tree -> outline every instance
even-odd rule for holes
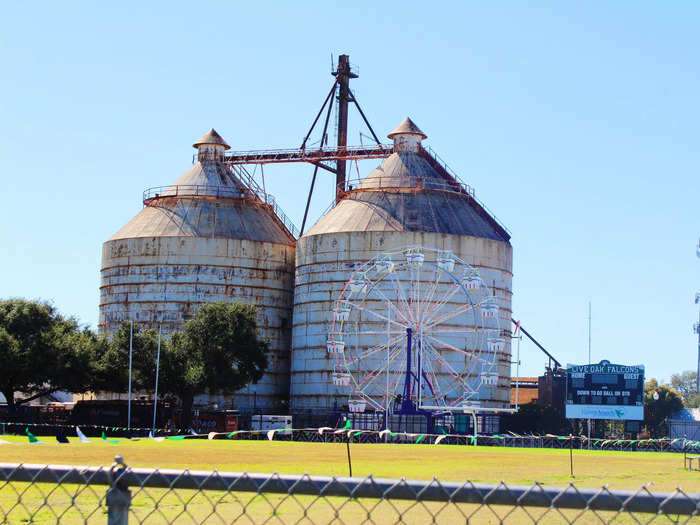
[[[62,317],[51,304],[20,299],[0,300],[0,385],[0,389],[10,407],[59,390],[83,392],[88,389],[94,360],[95,336],[90,330],[81,328],[75,319]],[[29,396],[17,401],[14,394],[19,391]]]
[[[266,353],[269,341],[258,338],[256,318],[257,307],[243,303],[212,303],[200,306],[194,318],[186,322],[181,332],[174,333],[161,355],[161,384],[163,391],[179,397],[183,406],[182,425],[187,428],[191,423],[194,396],[207,392],[211,394],[230,394],[251,383],[255,383],[262,377],[267,364]]]
[[[653,378],[646,382],[644,400],[645,424],[653,437],[660,437],[667,434],[667,423],[670,416],[683,408],[683,404],[680,394],[673,389],[665,385],[659,385],[656,379]]]
[[[693,371],[683,371],[682,373],[671,375],[671,386],[681,395],[683,402],[686,407],[697,407],[698,396],[697,385],[697,372]]]
[[[131,331],[130,323],[125,321],[119,327],[111,338],[104,337],[98,342],[97,359],[91,388],[95,391],[125,392],[128,390],[129,368],[129,354]],[[132,390],[152,389],[154,385],[155,367],[158,339],[157,332],[151,329],[143,329],[135,324],[133,328],[133,338],[131,342],[132,350]]]

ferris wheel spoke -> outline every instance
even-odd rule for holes
[[[421,360],[424,369],[421,371],[425,376],[425,378],[428,382],[429,389],[433,398],[438,406],[440,403],[440,397],[443,397],[442,388],[437,375],[434,369],[432,360],[428,359],[425,359],[425,351]]]
[[[392,349],[398,346],[400,347],[403,339],[402,335],[397,337],[393,338],[388,343],[383,343],[369,348],[359,353],[355,356],[349,359],[341,361],[343,365],[347,366],[360,360],[365,359],[374,355],[382,351],[386,351],[388,348]]]
[[[439,301],[433,303],[433,304],[430,308],[426,310],[421,320],[421,324],[425,324],[430,321],[433,316],[444,306],[448,303],[448,301],[461,289],[455,285],[450,291],[445,294]]]
[[[384,321],[389,321],[393,324],[405,329],[407,326],[393,319],[390,319],[386,316],[376,312],[372,310],[359,305],[359,304],[348,301],[350,305],[366,313],[374,316]]]
[[[440,346],[467,356],[471,359],[475,359],[486,362],[485,360],[479,356],[479,352],[477,351],[470,352],[456,347],[437,338],[427,334],[424,334],[424,337],[428,338],[436,342]]]
[[[438,308],[434,309],[429,318],[423,320],[423,325],[428,328],[430,328],[438,324],[442,323],[451,318],[473,309],[473,307],[470,302],[460,304],[460,306],[454,307],[451,310],[443,311],[444,307],[448,306],[448,303],[442,303]]]
[[[412,319],[410,313],[410,308],[405,300],[402,301],[402,297],[397,293],[395,299],[390,299],[385,292],[382,291],[378,286],[380,282],[383,283],[390,284],[392,288],[391,291],[396,292],[397,286],[392,273],[388,273],[374,283],[371,291],[374,291],[383,298],[387,305],[387,307],[392,304],[392,309],[397,312],[398,312],[405,322],[407,326],[412,324]]]
[[[440,276],[436,266],[433,270],[433,275],[431,279],[431,283],[432,285],[428,290],[425,300],[422,301],[421,308],[421,312],[424,314],[418,317],[423,323],[423,318],[425,315],[425,308],[429,307],[432,301],[439,284],[440,280]]]
[[[387,305],[387,309],[390,304],[394,304],[394,308],[392,308],[392,311],[396,311],[403,319],[406,324],[400,326],[406,327],[412,324],[407,315],[403,310],[401,303],[397,304],[393,302],[376,286],[372,286],[371,290],[375,291],[383,300]],[[383,319],[386,320],[386,318]]]
[[[455,371],[439,354],[436,350],[430,347],[432,351],[436,354],[436,360],[448,373],[454,379],[441,395],[448,396],[455,391],[463,391],[465,387],[465,376]]]
[[[421,307],[420,297],[421,273],[420,268],[413,267],[411,270],[411,292],[412,296],[411,298],[412,302],[415,306],[414,313],[415,311],[415,319],[420,319],[420,315]]]
[[[425,345],[434,356],[436,361],[454,378],[457,379],[461,378],[461,375],[457,372],[450,366],[447,363],[442,357],[438,351],[428,342],[424,341]]]
[[[414,313],[408,303],[404,289],[400,279],[396,278],[397,277],[392,272],[389,277],[396,288],[399,301],[403,303],[406,309],[407,317],[411,323],[415,323],[416,320],[414,315],[411,315]]]
[[[382,411],[384,409],[373,397],[362,392],[357,391],[359,392],[355,392],[352,394],[356,395],[361,398],[368,404],[374,408],[376,410]]]
[[[364,391],[370,388],[375,380],[384,376],[385,378],[385,372],[391,364],[401,352],[399,348],[393,352],[383,364],[383,365],[367,374],[363,380],[357,383],[356,387],[358,391]]]
[[[403,343],[402,339],[389,341],[389,345],[383,345],[374,347],[371,351],[369,349],[358,355],[346,361],[346,364],[351,364],[361,360],[366,359],[382,352],[388,352],[390,360],[394,359],[396,353],[400,354],[403,347]]]
[[[454,401],[447,406],[449,406],[454,407],[459,405],[462,401],[466,401],[467,397],[467,395],[468,394],[464,393],[460,396]]]
[[[385,367],[370,372],[363,378],[359,380],[352,375],[353,389],[356,392],[361,392],[365,395],[367,393],[363,391],[368,387],[366,383],[372,379],[370,379],[376,372],[377,376],[382,376],[381,372]],[[395,347],[390,353],[388,360],[389,364],[401,355],[400,347]]]
[[[356,336],[359,335],[381,335],[394,334],[401,335],[405,336],[406,332],[404,328],[404,330],[386,332],[388,331],[353,331],[350,335]]]
[[[451,319],[457,316],[465,313],[471,310],[472,308],[471,304],[467,303],[454,309],[439,316],[436,316],[431,319],[430,318],[430,322],[424,325],[424,329],[431,329],[432,327]]]
[[[449,328],[427,329],[424,328],[424,333],[452,334],[468,334],[466,333],[472,334],[477,332],[477,330],[472,328],[458,329]]]

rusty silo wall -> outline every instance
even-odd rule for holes
[[[123,320],[133,320],[137,325],[157,329],[160,324],[162,333],[166,336],[193,315],[199,305],[209,302],[229,302],[240,301],[261,306],[258,321],[261,336],[271,339],[267,373],[258,383],[247,388],[246,393],[227,398],[224,403],[232,401],[237,408],[279,408],[280,401],[287,397],[288,385],[294,251],[294,246],[233,239],[206,239],[191,237],[147,238],[116,239],[104,243],[100,311],[100,329],[105,333],[112,333]]]
[[[292,336],[291,405],[294,411],[341,408],[347,404],[348,395],[332,384],[333,358],[326,350],[326,342],[335,303],[354,269],[379,253],[399,250],[412,245],[427,246],[449,251],[478,270],[483,280],[495,290],[501,326],[509,327],[511,314],[512,282],[512,248],[508,243],[484,238],[424,232],[339,232],[318,235],[302,236],[297,243],[297,263]],[[483,400],[484,406],[507,407],[509,402],[510,368],[510,346],[508,341],[498,361],[499,388],[492,390],[493,398]]]
[[[410,246],[420,246],[437,250],[446,250],[478,270],[481,278],[494,295],[499,308],[500,327],[506,330],[510,328],[512,287],[512,249],[507,231],[476,201],[469,189],[462,186],[419,145],[425,135],[408,119],[389,135],[394,141],[394,153],[364,179],[348,182],[339,202],[304,235],[298,240],[293,319],[290,405],[295,412],[329,409],[347,409],[348,391],[333,384],[334,358],[326,348],[336,300],[355,270],[378,254],[401,250]],[[498,373],[497,386],[485,389],[479,400],[484,407],[507,408],[509,403],[511,349],[510,338],[506,336],[504,349],[498,353],[495,369]]]
[[[222,406],[240,409],[286,410],[289,390],[290,347],[295,251],[295,240],[274,213],[272,206],[264,203],[221,162],[225,141],[211,132],[194,145],[200,149],[198,162],[172,185],[147,194],[144,209],[103,245],[99,328],[102,333],[112,334],[123,321],[132,321],[139,327],[158,329],[166,337],[194,315],[200,304],[212,302],[246,302],[260,307],[258,321],[261,336],[270,340],[267,371],[260,381],[231,396],[201,396],[196,402],[217,402]]]

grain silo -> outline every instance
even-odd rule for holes
[[[408,118],[389,134],[394,143],[394,152],[364,179],[344,182],[334,207],[298,240],[292,338],[291,405],[295,413],[325,410],[382,411],[382,405],[400,407],[401,391],[396,385],[406,377],[405,399],[410,392],[408,378],[412,373],[419,388],[427,391],[426,397],[462,406],[466,398],[458,391],[438,392],[435,382],[450,374],[473,383],[470,405],[500,409],[509,406],[510,354],[509,322],[511,317],[512,255],[509,232],[475,199],[473,191],[456,179],[454,175],[420,144],[427,136]],[[444,294],[442,319],[450,319],[446,330],[485,334],[483,347],[495,350],[490,370],[473,374],[466,369],[471,365],[459,346],[436,342],[433,349],[413,347],[413,352],[432,352],[438,364],[431,377],[421,372],[399,370],[394,378],[392,369],[405,366],[397,360],[406,339],[409,355],[420,324],[418,317],[411,319],[409,302],[420,305],[422,291],[412,300],[405,277],[422,263],[431,264],[434,274],[449,275],[455,285],[435,284],[433,293]],[[501,323],[480,328],[472,320],[455,321],[464,303],[453,290],[469,296],[475,276],[489,295],[478,311],[491,315]],[[385,399],[374,402],[348,396],[348,386],[360,391],[371,381],[386,389]],[[380,286],[393,284],[399,299],[393,311]],[[366,273],[383,271],[383,277],[403,264],[403,276],[371,280]],[[357,293],[375,285],[378,294],[373,301],[359,303]],[[455,260],[464,264],[463,274],[453,276]],[[359,311],[354,327],[348,313],[351,305]],[[358,343],[360,333],[373,334],[368,343]],[[386,308],[371,318],[372,309],[384,303]],[[406,320],[397,330],[399,315]],[[345,371],[338,369],[337,362],[344,362]],[[385,344],[386,352],[373,356]],[[347,358],[352,349],[356,358]],[[445,350],[454,349],[452,358]]]
[[[288,396],[290,339],[295,238],[275,212],[268,198],[243,171],[235,171],[224,164],[225,150],[230,148],[220,135],[212,129],[193,145],[198,151],[195,164],[170,186],[149,189],[144,194],[144,207],[134,218],[103,245],[99,328],[102,333],[112,334],[122,321],[132,321],[139,326],[160,329],[165,336],[180,327],[203,303],[219,301],[243,301],[260,306],[259,323],[263,336],[271,339],[267,373],[261,380],[233,397],[235,408],[284,408]]]

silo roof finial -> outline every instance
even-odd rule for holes
[[[388,138],[392,139],[396,135],[406,134],[411,135],[417,135],[421,137],[421,139],[426,139],[427,137],[410,118],[406,117],[391,133],[388,134]]]
[[[230,147],[218,132],[216,132],[212,127],[208,132],[192,145],[196,148],[203,145],[216,145],[223,146],[227,151]]]

